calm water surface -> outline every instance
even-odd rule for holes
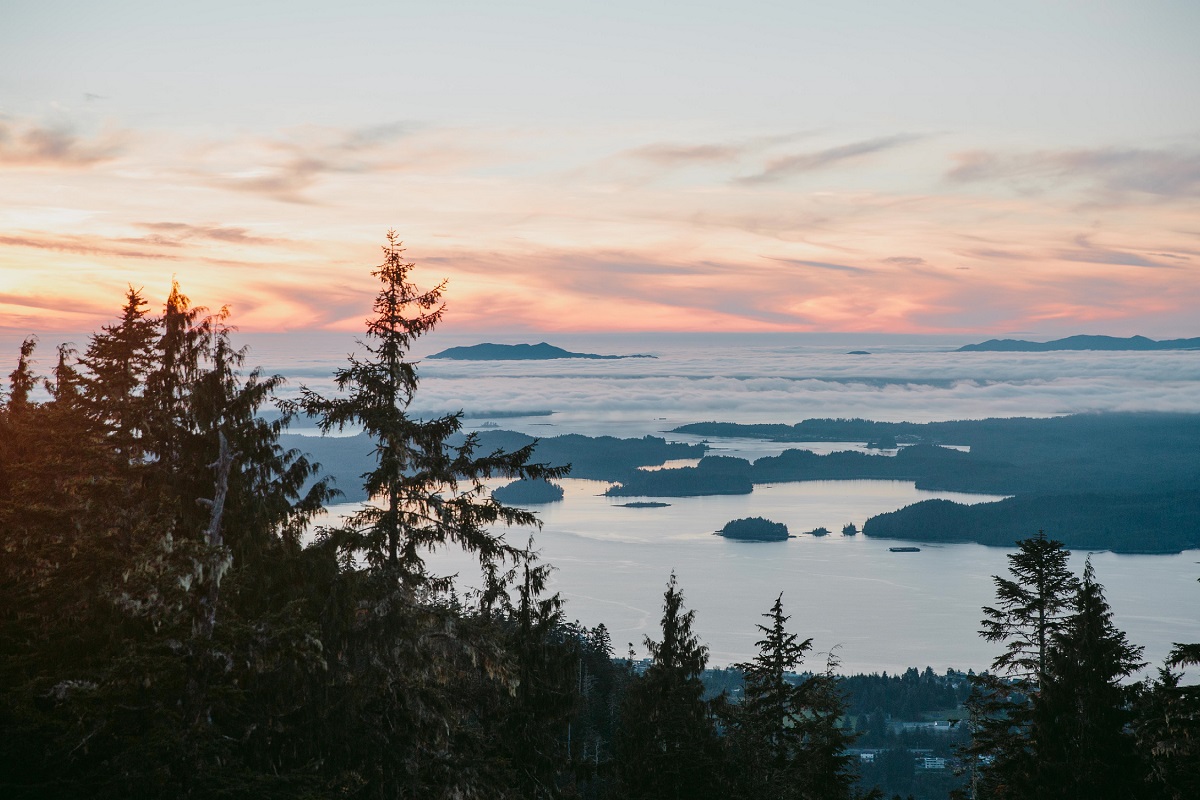
[[[751,495],[689,498],[633,498],[670,503],[665,508],[622,508],[631,499],[600,497],[607,483],[566,479],[564,501],[536,508],[545,525],[534,537],[543,559],[555,567],[553,586],[567,601],[567,616],[590,626],[605,622],[621,652],[629,642],[643,655],[642,636],[657,636],[663,591],[670,572],[677,574],[689,608],[697,609],[696,630],[711,649],[712,664],[723,665],[752,657],[758,637],[754,626],[781,591],[795,632],[814,639],[815,651],[835,651],[844,671],[894,671],[927,664],[937,668],[984,668],[998,651],[977,637],[981,606],[994,602],[993,575],[1006,572],[1008,549],[969,544],[919,545],[919,553],[892,553],[888,547],[914,543],[841,536],[842,525],[921,500],[939,497],[965,502],[990,501],[995,497],[919,490],[903,481],[825,481],[758,486]],[[1134,643],[1146,646],[1148,660],[1159,662],[1175,641],[1200,641],[1200,550],[1171,556],[1094,554],[1093,563],[1121,626]],[[834,533],[824,537],[803,536],[777,543],[734,542],[712,534],[729,519],[759,515],[787,524],[794,535],[823,525]],[[475,580],[471,562],[459,554],[440,553],[430,559],[434,570],[459,574],[465,586]],[[1073,555],[1073,567],[1082,571],[1084,554]],[[509,537],[522,542],[528,532],[511,531]],[[809,666],[822,666],[824,657],[814,656]]]

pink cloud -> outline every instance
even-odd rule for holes
[[[88,141],[67,127],[50,127],[28,122],[16,122],[0,118],[0,167],[25,168],[85,169],[116,158],[124,152],[127,136],[112,133]]]

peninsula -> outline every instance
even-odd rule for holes
[[[632,358],[655,358],[655,356],[642,354],[628,355],[606,355],[572,352],[543,342],[536,344],[505,344],[485,343],[469,346],[453,347],[429,356],[430,359],[470,360],[479,361],[535,360],[574,359],[609,360]]]

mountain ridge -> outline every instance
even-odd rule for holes
[[[969,344],[959,348],[954,352],[1043,352],[1061,350],[1134,351],[1175,350],[1200,350],[1200,337],[1184,339],[1154,340],[1144,336],[1118,337],[1099,335],[1076,335],[1043,343],[1014,339],[992,339],[978,344]]]
[[[612,360],[630,358],[655,358],[651,355],[606,355],[573,352],[542,342],[534,345],[528,344],[498,344],[489,342],[468,346],[453,347],[428,356],[431,359],[470,360],[490,361],[505,360],[538,360],[571,359]]]

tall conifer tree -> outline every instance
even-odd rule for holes
[[[135,465],[140,463],[144,455],[143,439],[146,433],[147,411],[144,395],[146,378],[152,366],[152,350],[156,335],[156,320],[148,316],[147,304],[140,291],[129,287],[120,322],[114,325],[104,326],[101,333],[92,336],[86,351],[80,362],[86,369],[84,384],[85,405],[91,416],[110,438],[115,449],[128,462]]]
[[[811,646],[812,639],[801,640],[785,628],[790,617],[783,613],[781,594],[765,615],[770,624],[757,626],[764,638],[757,642],[759,653],[752,661],[734,665],[744,673],[743,700],[727,708],[727,739],[732,749],[730,770],[739,798],[804,798],[832,800],[851,797],[854,778],[845,749],[852,739],[837,724],[846,707],[833,674],[834,661],[824,673],[807,676],[801,681],[794,676]]]
[[[1040,530],[1038,536],[1018,542],[1018,552],[1008,556],[1011,578],[994,577],[998,605],[984,608],[981,635],[986,641],[1004,643],[1005,651],[993,661],[992,670],[1023,680],[1025,690],[1035,691],[1045,671],[1048,652],[1055,635],[1063,629],[1069,614],[1077,581],[1067,564],[1070,553],[1061,542],[1049,539]]]
[[[704,688],[700,677],[707,663],[708,649],[693,632],[695,610],[683,611],[683,596],[672,573],[664,595],[660,642],[646,636],[645,644],[650,654],[650,665],[643,674],[630,683],[624,699],[618,743],[618,755],[622,786],[626,797],[668,800],[714,797],[720,794],[721,773],[715,725],[709,706],[703,699]]]
[[[1018,541],[1018,551],[1008,556],[1010,577],[994,576],[998,604],[984,608],[980,634],[987,641],[1003,643],[1004,651],[993,660],[993,673],[974,677],[972,695],[967,704],[972,721],[973,739],[966,752],[976,793],[999,798],[1021,798],[1031,790],[1035,766],[1028,746],[1033,702],[1045,679],[1047,663],[1055,638],[1067,625],[1077,581],[1068,566],[1069,552],[1060,541],[1048,539],[1040,530],[1038,536]]]
[[[343,430],[347,425],[361,427],[372,443],[376,467],[363,477],[368,495],[378,502],[355,513],[341,532],[345,552],[364,558],[370,566],[384,569],[405,583],[416,584],[428,580],[423,559],[429,549],[451,544],[475,554],[484,566],[523,555],[488,528],[493,524],[536,525],[533,513],[506,506],[492,499],[482,480],[496,475],[528,478],[553,477],[563,473],[529,464],[532,445],[510,453],[477,454],[477,434],[468,434],[461,446],[451,447],[447,440],[462,429],[461,413],[426,420],[413,417],[408,410],[418,386],[416,363],[407,357],[415,340],[433,329],[444,315],[443,282],[421,291],[409,280],[414,264],[404,261],[402,242],[389,230],[383,263],[371,273],[381,282],[364,338],[359,343],[368,357],[349,356],[349,365],[335,372],[336,387],[345,395],[327,398],[305,388],[298,408],[317,418],[321,431]]]
[[[1146,771],[1140,764],[1132,732],[1127,728],[1132,719],[1131,709],[1136,687],[1121,684],[1144,665],[1141,648],[1129,645],[1124,634],[1113,625],[1111,611],[1089,559],[1074,599],[1072,614],[1055,634],[1041,691],[1034,699],[1030,743],[1034,764],[1033,797],[1078,800],[1122,800],[1147,796]]]
[[[462,430],[461,412],[422,420],[409,412],[418,385],[417,364],[408,357],[415,340],[432,330],[442,318],[444,282],[422,291],[410,281],[413,264],[405,261],[400,240],[389,231],[383,261],[372,273],[380,284],[360,347],[366,353],[335,373],[337,396],[325,397],[304,387],[295,408],[315,417],[324,432],[360,427],[370,443],[374,464],[363,480],[370,501],[339,526],[322,531],[316,547],[337,552],[340,569],[325,612],[325,641],[332,654],[329,693],[339,698],[320,728],[331,770],[339,774],[339,784],[370,797],[453,797],[478,795],[497,771],[492,744],[485,741],[478,710],[496,702],[480,694],[515,691],[520,677],[494,613],[507,587],[508,564],[525,564],[530,553],[507,542],[494,525],[537,525],[535,514],[496,502],[484,481],[493,476],[525,478],[557,477],[566,471],[529,463],[532,445],[513,452],[479,453],[477,434],[467,434],[456,447],[448,440]],[[431,575],[424,562],[431,549],[457,547],[476,556],[485,579],[476,624],[464,624],[463,609],[448,592],[452,579]]]

